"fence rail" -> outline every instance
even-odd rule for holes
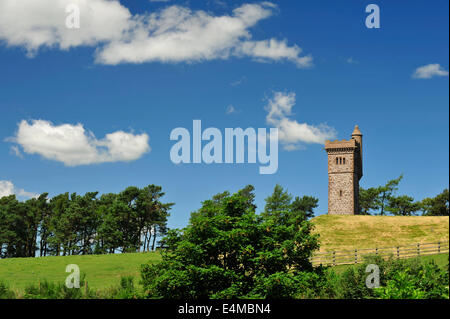
[[[449,241],[443,241],[445,242],[429,243],[420,243],[402,246],[382,247],[359,249],[340,251],[335,251],[316,253],[311,257],[311,261],[314,266],[322,265],[327,266],[333,265],[354,264],[359,263],[364,261],[364,257],[368,255],[377,255],[386,258],[391,256],[399,259],[416,257],[421,256],[432,255],[449,252]]]

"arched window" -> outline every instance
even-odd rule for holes
[[[345,158],[343,158],[343,163],[345,166]]]
[[[339,160],[339,164],[342,164],[342,158],[340,156]]]
[[[341,198],[343,195],[343,191],[341,189],[339,195]]]
[[[340,158],[336,157],[336,164],[339,164],[339,159]]]

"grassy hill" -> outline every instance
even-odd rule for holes
[[[140,279],[140,265],[152,261],[157,261],[161,259],[160,253],[151,252],[149,253],[139,253],[121,254],[99,255],[71,256],[46,257],[38,258],[13,258],[0,260],[0,282],[4,282],[8,284],[10,288],[22,290],[31,283],[35,284],[45,279],[50,282],[63,283],[69,274],[65,272],[66,265],[75,264],[79,266],[81,274],[85,274],[89,287],[96,289],[102,289],[111,287],[118,284],[121,276],[134,276],[136,285]]]
[[[449,217],[401,217],[379,216],[334,216],[322,215],[312,220],[316,227],[314,231],[319,233],[322,245],[321,250],[323,251],[381,247],[433,242],[448,240],[449,236]],[[14,258],[0,260],[0,282],[6,282],[12,289],[23,290],[28,284],[35,284],[45,279],[49,281],[63,283],[68,274],[64,269],[69,264],[77,264],[80,268],[81,273],[85,275],[90,287],[96,289],[104,289],[118,284],[121,276],[134,276],[137,284],[140,278],[140,265],[151,261],[155,262],[161,259],[160,253],[133,253],[129,254],[101,255],[31,258]],[[446,265],[448,261],[448,254],[421,257],[436,260],[440,266]],[[349,266],[337,266],[341,270]]]
[[[399,216],[352,216],[322,215],[311,219],[315,226],[314,232],[320,234],[321,247],[320,251],[345,250],[368,248],[398,246],[420,243],[429,243],[449,240],[449,217]]]

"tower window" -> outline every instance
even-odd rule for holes
[[[339,195],[341,198],[343,196],[343,192],[344,191],[340,190]]]
[[[345,158],[343,158],[343,163],[345,166]]]
[[[336,164],[339,164],[339,158],[336,158]]]

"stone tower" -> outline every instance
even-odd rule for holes
[[[328,214],[335,215],[353,215],[358,213],[359,208],[359,181],[363,175],[362,164],[362,135],[359,128],[356,124],[350,140],[325,141],[325,147],[328,157]]]

